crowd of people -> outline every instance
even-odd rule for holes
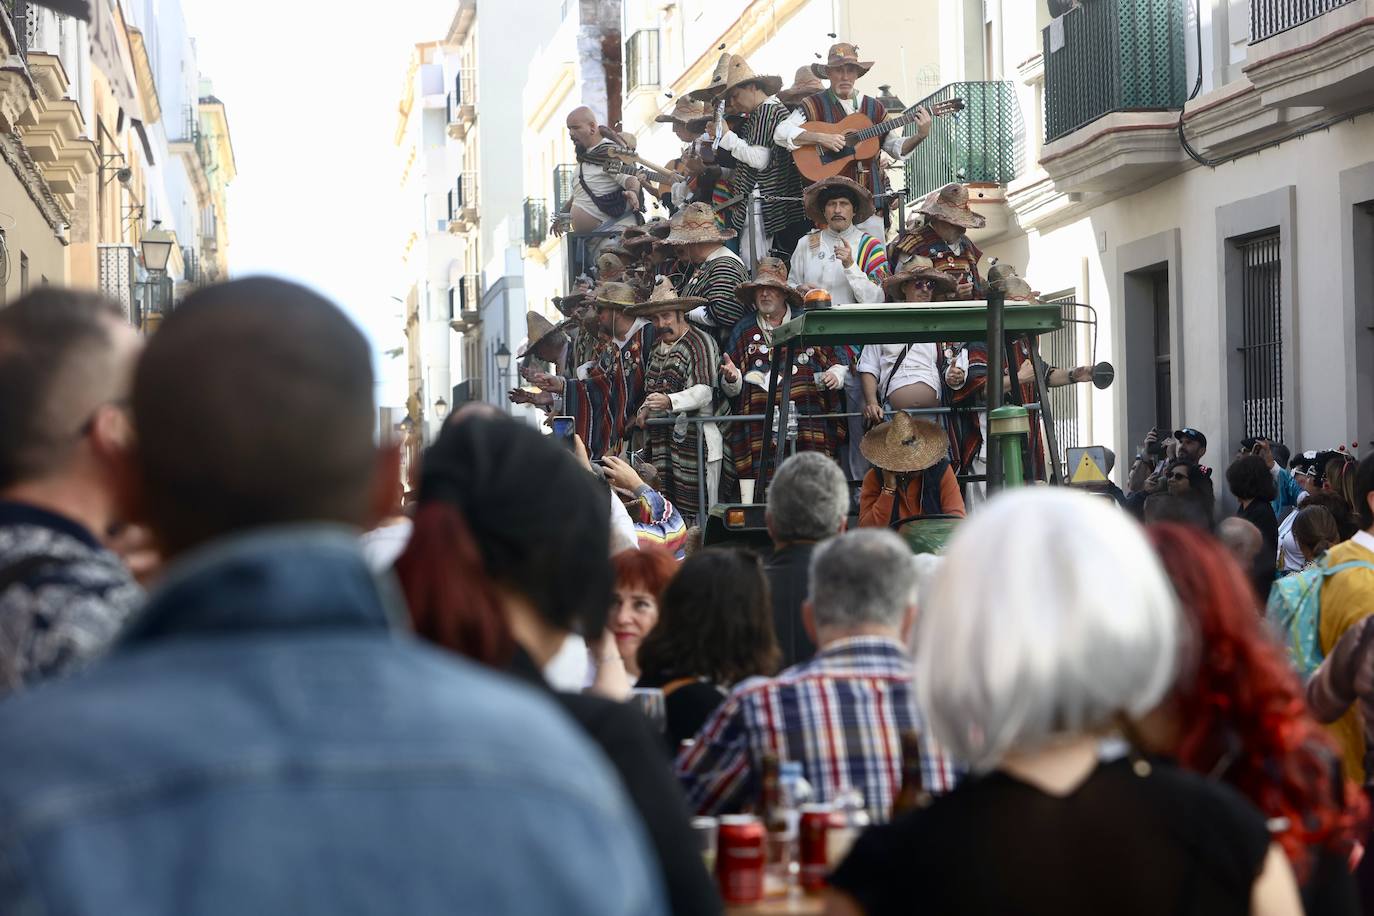
[[[816,913],[960,912],[977,913],[1357,913],[1368,894],[1368,716],[1374,704],[1374,459],[1304,453],[1288,465],[1277,442],[1251,442],[1226,473],[1245,523],[1290,495],[1297,517],[1284,528],[1307,563],[1279,579],[1285,547],[1266,545],[1272,594],[1267,621],[1254,563],[1212,522],[1203,433],[1150,434],[1138,462],[1154,465],[1119,503],[1069,488],[1014,488],[969,514],[941,555],[917,554],[884,524],[850,531],[849,480],[835,459],[812,450],[788,458],[765,495],[770,552],[699,546],[661,523],[663,501],[629,461],[602,460],[480,404],[454,411],[428,450],[402,527],[399,446],[375,439],[369,347],[334,305],[285,281],[247,278],[192,293],[143,347],[114,306],[91,294],[45,288],[0,310],[0,666],[5,673],[0,759],[0,908],[7,912],[247,912],[720,913],[739,888],[703,868],[703,832],[750,811],[768,825],[768,861],[796,885],[796,802],[831,812]],[[943,430],[897,427],[930,452],[944,447]],[[866,434],[874,460],[901,444]],[[791,808],[777,806],[780,769]]]
[[[555,232],[571,227],[590,268],[555,304],[565,318],[556,324],[531,310],[520,386],[509,399],[567,417],[593,457],[636,455],[657,470],[662,494],[691,525],[717,502],[749,502],[760,493],[770,381],[776,372],[773,333],[807,309],[979,300],[995,282],[1010,299],[1034,298],[1032,290],[1004,263],[983,272],[982,253],[967,233],[986,224],[957,182],[912,203],[912,221],[888,235],[903,196],[889,189],[885,170],[913,152],[929,135],[934,114],[921,105],[897,118],[855,85],[874,64],[842,40],[830,48],[824,62],[801,68],[788,90],[777,76],[756,73],[741,56],[724,52],[708,85],[677,99],[671,112],[662,116],[685,146],[660,185],[625,164],[638,161],[633,137],[600,125],[587,107],[568,114],[568,130],[577,150],[577,181],[564,212],[555,215]],[[793,453],[816,451],[834,458],[867,501],[863,519],[885,517],[889,501],[903,515],[960,513],[983,492],[985,421],[976,410],[985,403],[987,345],[974,340],[916,344],[808,346],[790,355],[789,424],[771,433]],[[919,427],[930,445],[938,431],[946,447],[902,451],[893,468],[875,465],[865,437],[897,410],[936,415]],[[833,124],[864,116],[884,135],[875,156],[851,157],[836,174],[811,182],[797,160],[804,152],[843,155],[856,141]],[[1008,354],[1004,391],[1016,382],[1023,402],[1037,402],[1033,341],[1023,337]],[[1092,367],[1049,368],[1042,381],[1050,387],[1092,380]],[[672,216],[645,220],[646,205],[656,198]],[[1032,435],[1029,467],[1042,472],[1038,431]],[[948,480],[957,482],[958,500],[948,494]],[[886,428],[879,437],[910,439]]]

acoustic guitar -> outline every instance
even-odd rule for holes
[[[845,135],[846,146],[833,152],[817,145],[809,144],[796,149],[792,154],[798,169],[804,177],[813,182],[822,180],[844,173],[853,162],[870,160],[879,154],[882,136],[915,122],[917,111],[922,106],[918,105],[906,110],[901,116],[888,118],[876,125],[862,113],[855,113],[835,123],[812,121],[803,124],[802,129],[808,132]],[[965,107],[962,99],[954,98],[934,104],[929,110],[932,117],[957,113]]]

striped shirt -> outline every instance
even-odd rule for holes
[[[640,548],[657,547],[671,552],[677,560],[685,559],[687,528],[679,510],[661,494],[646,484],[636,489],[636,500],[626,505],[632,520]]]
[[[739,160],[731,176],[730,196],[747,195],[756,187],[762,197],[790,197],[789,201],[763,202],[763,235],[770,236],[793,224],[806,221],[801,201],[801,180],[790,152],[774,143],[776,129],[788,119],[789,111],[775,99],[769,99],[744,118],[738,132],[743,142],[750,146],[763,148],[769,151],[768,163],[761,171]],[[732,228],[743,230],[747,211],[745,205],[730,208]]]
[[[689,279],[683,292],[683,296],[700,297],[708,300],[704,308],[704,321],[720,345],[737,322],[753,309],[740,303],[735,294],[738,286],[748,280],[748,273],[738,255],[722,245],[701,264]]]
[[[859,789],[874,822],[886,822],[901,785],[900,733],[911,728],[921,733],[923,782],[925,789],[937,795],[953,788],[957,771],[926,733],[912,693],[912,662],[899,642],[885,637],[863,636],[833,641],[810,660],[783,671],[775,679],[753,678],[739,684],[675,762],[689,805],[700,815],[737,811],[760,797],[759,774],[762,758],[771,751],[781,759],[802,762],[804,775],[816,792],[816,802],[831,802],[842,789]]]

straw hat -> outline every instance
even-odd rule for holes
[[[754,72],[745,58],[739,55],[732,55],[729,61],[726,76],[726,86],[724,92],[727,98],[731,92],[737,88],[752,84],[761,90],[768,96],[774,95],[782,88],[783,82],[780,77],[773,75],[761,75]]]
[[[786,264],[780,259],[772,257],[761,258],[756,267],[753,280],[739,285],[736,291],[736,299],[746,305],[752,305],[754,301],[754,293],[761,288],[773,288],[783,291],[790,306],[799,307],[802,302],[802,297],[798,290],[787,284],[788,269]]]
[[[826,64],[814,63],[809,66],[815,76],[822,79],[829,79],[828,72],[830,68],[846,65],[858,67],[860,77],[867,73],[874,65],[875,61],[861,61],[858,57],[857,46],[844,42],[838,42],[830,47],[827,54],[827,60]]]
[[[652,218],[644,224],[643,228],[652,241],[662,240],[670,234],[672,227],[670,220],[660,216]]]
[[[897,272],[883,281],[882,286],[886,297],[901,302],[902,286],[910,280],[923,279],[931,281],[939,287],[939,291],[950,293],[955,291],[957,285],[955,279],[945,272],[935,268],[932,259],[917,255],[910,258],[900,265]]]
[[[659,275],[647,302],[626,309],[626,315],[633,317],[645,317],[666,311],[686,311],[705,304],[709,301],[703,297],[689,296],[679,296],[668,277]]]
[[[824,205],[831,199],[838,196],[848,197],[854,205],[853,224],[858,224],[870,218],[874,212],[873,200],[870,192],[853,180],[843,176],[833,176],[808,186],[803,192],[803,202],[806,215],[818,224],[825,224]]]
[[[625,260],[613,253],[603,250],[598,256],[596,262],[596,275],[600,283],[616,279],[624,274],[626,266]]]
[[[654,121],[661,123],[679,123],[686,124],[709,117],[703,102],[688,96],[679,96],[676,100],[672,111],[668,114],[659,114]]]
[[[517,358],[523,358],[526,354],[530,353],[549,336],[561,332],[564,324],[554,325],[541,313],[531,310],[527,314],[527,344],[516,354]]]
[[[724,52],[719,59],[712,76],[706,88],[693,90],[687,94],[689,98],[706,103],[715,103],[717,99],[725,90],[732,55],[728,52]]]
[[[950,183],[926,196],[916,208],[917,212],[929,218],[939,219],[967,229],[982,229],[987,221],[983,216],[972,211],[969,205],[969,197],[967,189],[959,183]]]
[[[912,473],[928,469],[946,457],[949,441],[945,431],[935,423],[914,418],[909,414],[898,411],[891,420],[878,425],[865,434],[860,444],[860,451],[875,467],[896,473]]]
[[[570,317],[583,302],[588,298],[589,294],[587,291],[577,291],[561,297],[553,297],[552,301],[556,308],[563,314]]]
[[[733,229],[717,229],[715,216],[709,204],[701,202],[692,203],[681,209],[675,218],[676,224],[664,242],[673,245],[689,244],[701,242],[721,242],[735,237],[736,233]]]
[[[792,85],[776,93],[778,99],[786,105],[793,106],[805,98],[823,91],[824,87],[822,80],[814,74],[810,65],[804,65],[796,71]]]
[[[592,293],[592,303],[599,308],[607,307],[617,309],[629,309],[639,303],[633,287],[627,283],[617,282],[608,282],[600,285]]]

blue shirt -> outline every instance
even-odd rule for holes
[[[604,759],[546,696],[400,633],[398,607],[365,567],[352,532],[341,529],[283,528],[237,537],[207,547],[177,565],[115,652],[83,672],[0,704],[0,912],[175,914],[497,913],[654,914],[663,912],[659,877],[641,826]]]

